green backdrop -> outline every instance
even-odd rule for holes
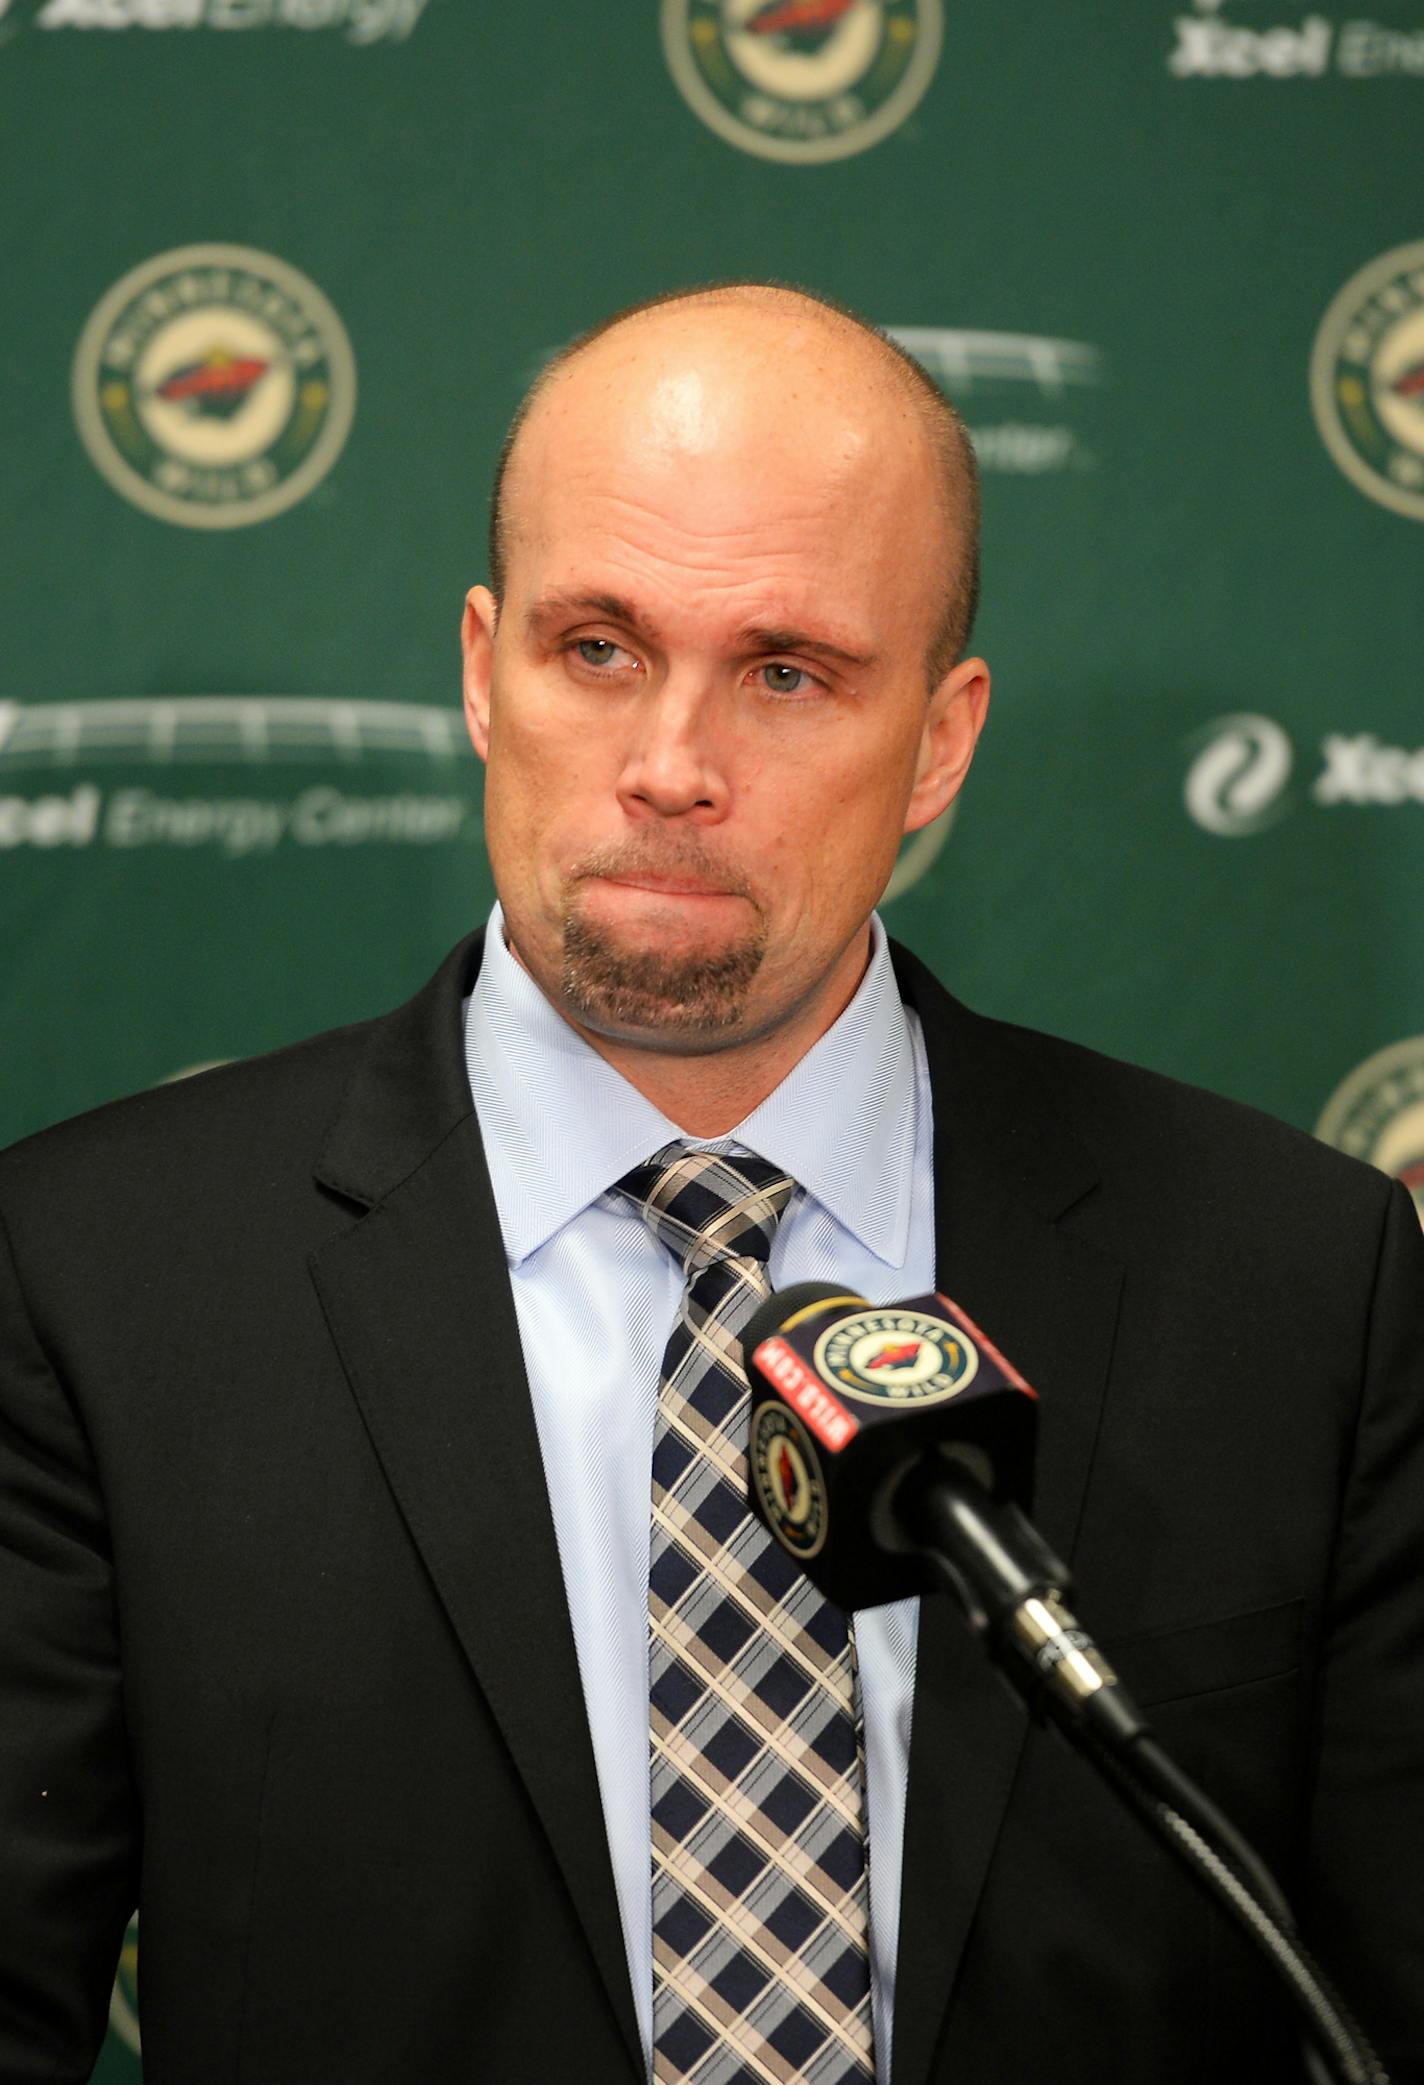
[[[0,0],[5,459],[0,670],[1,1135],[16,1136],[109,1096],[395,1004],[489,904],[477,768],[459,725],[455,634],[463,589],[482,575],[487,479],[508,413],[545,354],[599,314],[670,284],[751,272],[818,285],[896,329],[965,408],[985,467],[987,591],[979,641],[997,675],[991,730],[955,822],[903,859],[889,921],[969,1001],[1218,1088],[1325,1134],[1424,1187],[1424,723],[1419,706],[1424,544],[1424,4],[1377,0],[1369,19],[1265,0],[1109,0],[1090,11],[1028,0],[698,0],[495,7],[491,0]],[[138,2076],[130,1947],[99,2078]]]

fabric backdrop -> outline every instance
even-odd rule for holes
[[[986,599],[978,641],[996,671],[992,724],[959,812],[904,852],[886,917],[962,997],[1258,1104],[1424,1186],[1424,727],[1419,704],[1424,548],[1424,0],[1374,0],[1369,17],[1272,0],[1105,0],[1092,11],[1024,0],[682,0],[496,7],[491,0],[0,0],[4,468],[0,701],[0,1138],[210,1062],[257,1052],[396,1003],[489,905],[478,770],[459,721],[456,630],[463,589],[482,576],[487,480],[508,414],[547,354],[598,315],[668,285],[749,272],[822,287],[896,330],[966,411],[986,476]],[[104,2085],[138,2077],[133,1929],[117,1982]]]

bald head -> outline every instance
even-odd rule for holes
[[[833,474],[865,486],[867,527],[882,499],[888,513],[921,511],[930,603],[926,655],[929,683],[935,686],[966,647],[978,597],[978,478],[971,444],[961,419],[922,368],[883,333],[832,300],[771,283],[738,282],[673,293],[626,308],[579,337],[551,360],[521,403],[500,453],[493,489],[489,549],[492,592],[502,600],[512,557],[539,524],[533,492],[592,423],[610,444],[677,466],[724,454],[762,455],[771,470],[790,445],[813,443]]]

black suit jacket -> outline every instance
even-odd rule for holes
[[[124,1918],[139,1901],[145,2076],[156,2085],[631,2085],[643,2075],[592,1754],[501,1241],[462,1062],[459,1007],[479,957],[476,936],[410,1005],[386,1018],[122,1103],[19,1146],[0,1163],[4,1251],[0,1356],[0,2081],[29,2085],[88,2076]],[[939,1281],[1009,1352],[1042,1393],[1037,1520],[1077,1569],[1081,1607],[1175,1752],[1274,1862],[1323,1953],[1406,2079],[1424,2079],[1424,1608],[1420,1235],[1402,1189],[1264,1118],[1062,1043],[976,1018],[898,951],[901,986],[921,1014],[934,1080]],[[946,1602],[925,1604],[913,1723],[894,2050],[895,2085],[1000,2085],[1019,2080],[1215,2081],[1297,2076],[1289,2018],[1254,1959],[1051,1732],[1032,1730]]]

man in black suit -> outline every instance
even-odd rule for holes
[[[545,380],[506,460],[494,591],[475,589],[466,614],[466,707],[488,771],[487,821],[504,935],[463,943],[417,1000],[391,1016],[104,1110],[15,1149],[0,1167],[0,2081],[17,2085],[87,2077],[124,1918],[140,1902],[145,2067],[158,2085],[637,2081],[650,2056],[606,1768],[611,1741],[580,1636],[558,1445],[529,1386],[542,1368],[464,1043],[482,974],[510,960],[573,1037],[696,1145],[733,1137],[854,1013],[880,956],[867,921],[902,836],[942,812],[964,779],[986,711],[987,669],[962,649],[972,602],[973,473],[958,426],[896,353],[838,312],[753,287],[659,305],[598,334]],[[1036,1520],[1076,1567],[1085,1609],[1165,1739],[1271,1861],[1401,2079],[1424,2079],[1424,1749],[1420,1237],[1403,1190],[1260,1116],[959,1007],[905,951],[892,953],[933,1116],[932,1245],[939,1283],[1003,1344],[1043,1397]],[[893,1987],[893,2085],[1058,2079],[1225,2080],[1299,2075],[1289,2014],[1253,1958],[1049,1732],[1030,1731],[946,1603],[925,1602],[914,1663]],[[875,2020],[882,2085],[892,2022]]]

